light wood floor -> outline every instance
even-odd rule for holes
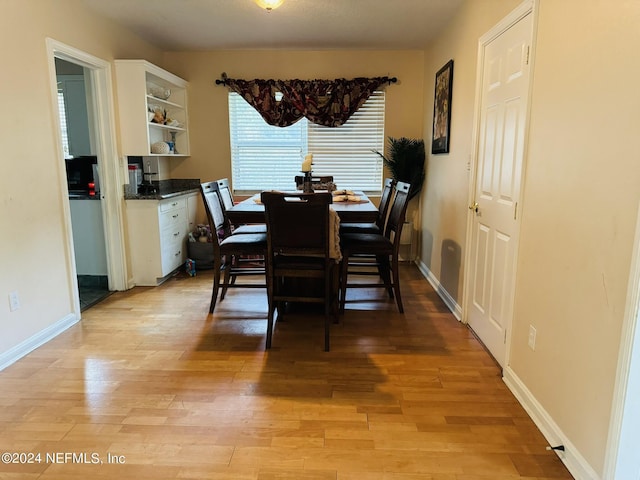
[[[398,314],[394,303],[385,298],[382,290],[351,290],[342,324],[332,326],[331,353],[323,352],[323,315],[312,312],[291,313],[286,323],[276,324],[272,351],[264,352],[266,301],[264,290],[235,290],[218,306],[215,315],[208,315],[211,272],[199,272],[195,279],[180,275],[157,288],[138,288],[114,295],[84,313],[80,323],[0,373],[0,452],[40,453],[40,459],[13,456],[12,460],[36,462],[23,464],[0,463],[0,479],[80,480],[85,479],[344,480],[462,480],[571,479],[556,454],[545,450],[546,441],[500,379],[500,370],[467,328],[456,320],[414,266],[404,265],[403,270],[405,315]],[[76,454],[87,452],[86,461]]]

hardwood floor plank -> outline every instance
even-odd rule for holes
[[[455,319],[415,266],[402,265],[404,315],[398,313],[395,304],[379,289],[363,289],[354,294],[340,323],[331,326],[331,352],[324,352],[322,312],[293,308],[275,325],[272,350],[265,352],[266,296],[263,290],[233,290],[217,305],[215,315],[208,314],[212,276],[210,271],[199,271],[195,278],[180,274],[158,287],[117,292],[83,313],[83,320],[0,373],[0,449],[7,452],[98,455],[102,464],[60,460],[27,465],[0,464],[0,479],[77,480],[81,479],[168,480],[552,480],[572,478],[556,455],[545,450],[546,441],[502,381],[499,368],[467,328]]]

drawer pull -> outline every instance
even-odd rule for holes
[[[178,237],[180,234],[179,230],[178,232],[177,232],[173,234],[175,236],[173,237]]]
[[[176,214],[171,217],[173,218],[178,218],[179,214]]]
[[[181,251],[179,251],[173,256],[177,256],[176,257],[181,255]]]

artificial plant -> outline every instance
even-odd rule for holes
[[[409,193],[409,199],[413,198],[421,191],[425,176],[425,158],[426,158],[424,141],[420,139],[411,139],[404,137],[398,138],[388,137],[388,157],[382,153],[375,151],[382,158],[384,163],[388,168],[394,180],[409,183],[411,186]]]

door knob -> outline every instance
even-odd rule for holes
[[[474,204],[469,206],[468,208],[473,211],[477,214],[479,211],[479,204],[476,202],[474,202]]]

